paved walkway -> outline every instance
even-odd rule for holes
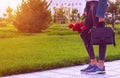
[[[81,69],[86,67],[88,65],[83,65],[70,67],[57,69],[50,70],[39,72],[30,73],[26,74],[15,75],[3,77],[1,78],[120,78],[120,60],[115,60],[117,61],[107,62],[105,63],[106,69],[106,74],[100,74],[94,75],[82,74],[80,71]]]

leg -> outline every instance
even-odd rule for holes
[[[92,45],[89,45],[89,35],[87,31],[83,31],[81,34],[81,37],[84,43],[86,49],[90,58],[90,63],[87,68],[81,70],[81,72],[84,72],[92,68],[94,68],[97,63],[96,59],[95,58],[94,50]]]
[[[106,51],[106,44],[100,44],[99,47],[99,60],[98,64],[100,67],[104,67],[104,63]]]
[[[106,50],[106,45],[104,44],[100,44],[99,47],[99,58],[98,65],[95,65],[94,68],[87,70],[86,69],[86,73],[93,74],[104,74],[105,72],[105,68],[104,63]]]
[[[83,31],[81,34],[81,37],[84,43],[86,49],[90,58],[91,65],[92,64],[97,64],[97,61],[96,61],[94,52],[93,45],[91,45],[89,41],[90,35],[87,31]]]
[[[90,58],[91,63],[93,64],[97,64],[97,61],[96,61],[94,52],[93,45],[90,44],[90,35],[89,30],[93,27],[93,20],[91,20],[93,16],[92,15],[94,15],[95,20],[94,21],[97,22],[98,20],[99,19],[95,17],[96,10],[95,12],[96,7],[95,6],[91,8],[90,7],[87,13],[87,15],[85,19],[85,25],[87,29],[87,30],[82,32],[81,35],[82,38],[86,49]],[[93,9],[94,7],[94,11]],[[94,14],[92,14],[92,13],[93,13]]]
[[[91,10],[94,10],[89,8],[92,6],[88,5],[88,9],[86,18],[85,19],[85,25],[87,29],[87,30],[82,32],[81,34],[81,38],[82,38],[86,49],[90,58],[90,63],[88,67],[82,70],[81,69],[82,73],[84,70],[84,72],[88,70],[93,69],[95,66],[96,68],[97,62],[97,61],[95,57],[93,46],[93,45],[90,44],[90,32],[89,34],[90,29],[94,26],[93,25],[92,15],[96,15],[91,13],[93,13],[93,11]],[[95,8],[94,12],[96,10]],[[97,21],[95,20],[94,20],[95,22]],[[87,4],[88,4],[88,3],[87,2]]]

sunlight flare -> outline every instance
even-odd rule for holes
[[[14,10],[15,10],[17,5],[21,3],[22,0],[0,0],[0,17],[3,16],[3,12],[4,13],[6,8],[9,6]]]

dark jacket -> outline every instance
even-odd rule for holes
[[[98,3],[96,15],[98,17],[104,18],[105,17],[105,13],[107,9],[107,1],[109,0],[99,0]],[[84,11],[87,11],[87,8],[85,7]]]

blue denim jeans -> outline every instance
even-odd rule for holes
[[[85,19],[85,25],[87,29],[88,30],[86,30],[81,33],[81,37],[84,43],[86,49],[90,58],[91,59],[95,59],[95,55],[93,45],[90,44],[90,29],[94,26],[100,27],[104,27],[105,25],[105,23],[104,22],[100,23],[98,21],[98,17],[94,16],[96,15],[97,4],[99,3],[96,2],[91,3],[87,4],[88,9],[87,10],[87,15]],[[104,44],[100,44],[99,47],[99,60],[105,60],[106,49],[106,45]]]

